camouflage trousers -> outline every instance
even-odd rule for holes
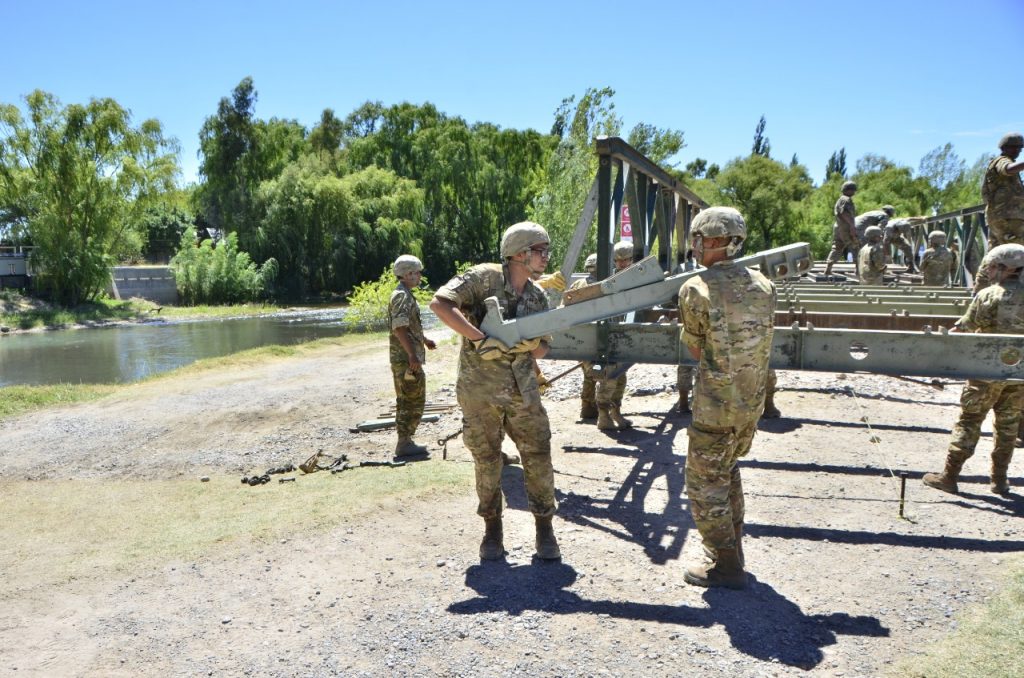
[[[999,245],[1012,243],[1024,244],[1024,219],[1011,219],[993,218],[987,222],[989,230],[988,243],[990,249]],[[985,270],[978,270],[975,278],[974,289],[975,293],[988,286],[991,282]]]
[[[396,397],[396,429],[399,438],[411,437],[415,434],[423,414],[426,396],[426,388],[425,375],[422,369],[416,375],[414,380],[408,380],[404,377],[409,367],[407,363],[396,363],[391,364]]]
[[[961,393],[961,413],[952,433],[947,461],[961,465],[974,454],[979,439],[982,424],[990,410],[994,411],[992,468],[1005,470],[1009,466],[1014,450],[1014,445],[1024,401],[1024,384],[975,380],[968,380]]]
[[[857,253],[853,241],[839,234],[838,229],[833,228],[833,244],[827,257],[826,262],[833,263],[837,261],[845,261],[847,251],[853,252],[855,264],[857,259],[856,255]]]
[[[692,389],[696,372],[696,367],[689,365],[679,365],[677,368],[677,387],[680,392],[688,392]]]
[[[474,461],[478,506],[477,513],[486,519],[502,516],[503,498],[501,481],[504,464],[501,451],[505,430],[509,434],[520,454],[529,509],[536,516],[553,516],[557,508],[550,445],[551,434],[548,416],[542,404],[526,405],[520,400],[509,405],[494,404],[485,398],[468,399],[459,397],[459,402],[463,412],[463,435],[465,444],[472,454]]]
[[[624,369],[617,377],[603,377],[618,370],[623,366],[609,362],[599,377],[596,378],[596,402],[598,407],[621,406],[622,401],[627,383],[627,374]]]
[[[581,394],[581,404],[584,408],[589,407],[596,407],[596,375],[591,362],[583,361],[583,378]]]
[[[914,256],[912,247],[908,241],[901,235],[883,239],[883,247],[887,261],[892,262],[892,247],[895,245],[898,250],[902,253],[905,265],[910,266],[914,261]]]
[[[740,470],[737,465],[738,459],[749,452],[757,425],[755,419],[730,428],[703,426],[694,422],[687,431],[689,441],[685,470],[685,486],[695,524],[706,546],[716,549],[731,549],[736,547],[735,526],[743,523],[745,510]]]

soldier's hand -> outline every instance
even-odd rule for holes
[[[560,270],[552,274],[542,276],[536,283],[545,290],[553,290],[560,293],[565,291],[566,285],[566,281]]]
[[[488,336],[483,339],[474,341],[473,344],[477,354],[484,360],[492,360],[499,359],[508,354],[510,350],[508,346],[503,342],[495,337]]]
[[[531,352],[538,348],[541,342],[541,338],[536,338],[524,340],[517,343],[507,350],[512,353],[526,353]]]
[[[426,338],[424,338],[424,345],[425,345],[427,349],[432,350],[436,349],[436,344],[437,343],[430,339]]]
[[[546,377],[541,371],[537,375],[537,379],[539,391],[542,395],[547,392],[550,386],[550,383]]]

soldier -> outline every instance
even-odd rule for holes
[[[842,186],[842,194],[834,205],[833,244],[826,261],[825,276],[830,275],[835,261],[840,258],[845,259],[847,251],[857,252],[860,243],[856,233],[856,209],[853,198],[857,190],[857,184],[852,181],[846,181]]]
[[[1012,458],[1024,397],[1024,383],[971,379],[965,385],[962,392],[960,417],[953,431],[943,473],[926,473],[922,480],[928,486],[956,494],[960,472],[964,464],[974,453],[982,424],[990,409],[995,412],[990,491],[999,494],[1009,493],[1007,471]],[[964,315],[950,331],[1024,335],[1024,285],[1020,279],[1024,263],[1024,245],[1012,243],[994,247],[986,257],[988,277],[993,283],[977,294]]]
[[[891,246],[895,245],[899,248],[907,265],[906,272],[911,273],[915,272],[915,259],[913,249],[907,238],[910,234],[913,224],[924,222],[922,217],[891,219],[885,227],[883,242],[882,242],[887,261],[891,261]]]
[[[1021,180],[1021,173],[1024,168],[1024,161],[1016,162],[1024,143],[1024,137],[1019,133],[1010,133],[1003,136],[998,144],[1002,153],[988,164],[982,187],[982,196],[985,203],[985,217],[989,230],[989,242],[992,247],[1011,242],[1024,244],[1024,185]]]
[[[552,518],[556,511],[550,444],[551,433],[548,417],[541,400],[534,362],[548,352],[547,341],[540,339],[525,340],[510,347],[494,337],[487,336],[479,328],[486,314],[485,299],[496,296],[506,319],[521,317],[546,310],[549,305],[543,291],[531,278],[533,273],[545,271],[550,254],[550,239],[545,229],[536,223],[522,222],[507,228],[500,243],[501,264],[480,264],[453,278],[437,291],[430,307],[439,319],[463,337],[456,390],[463,417],[463,438],[474,459],[479,515],[485,520],[485,532],[480,547],[480,559],[496,560],[504,557],[502,518],[503,498],[501,485],[503,432],[507,431],[521,455],[528,503],[536,524],[536,556],[543,560],[559,560],[560,550],[553,531]]]
[[[882,229],[877,226],[870,226],[864,231],[868,241],[860,250],[858,254],[858,270],[861,283],[868,285],[883,285],[883,274],[886,268],[886,261],[882,241]]]
[[[943,231],[936,230],[928,234],[929,248],[923,253],[920,264],[920,270],[923,277],[923,285],[928,286],[948,286],[957,270],[957,262],[952,252],[945,247],[946,235]]]
[[[689,584],[743,588],[746,584],[742,547],[744,501],[738,459],[748,453],[764,404],[776,301],[775,285],[758,271],[737,265],[731,260],[738,254],[747,231],[741,213],[728,207],[712,207],[699,213],[692,223],[695,256],[708,270],[686,281],[680,288],[681,340],[698,363],[686,465],[686,487],[695,524],[714,563],[687,568],[684,578]]]
[[[413,438],[422,416],[425,404],[426,387],[424,371],[422,366],[425,359],[424,347],[431,350],[436,348],[435,342],[424,337],[418,304],[412,293],[419,285],[422,278],[422,262],[414,255],[400,255],[393,264],[393,271],[399,282],[391,296],[388,307],[390,334],[390,359],[396,396],[396,426],[398,439],[395,451],[397,457],[424,455],[428,453],[427,448],[414,442]]]
[[[877,226],[884,230],[890,219],[894,216],[894,207],[890,205],[886,205],[879,209],[866,212],[856,217],[855,222],[855,229],[859,240],[864,242],[866,229],[871,226]]]
[[[604,370],[596,376],[596,402],[598,411],[597,428],[601,430],[624,430],[632,427],[632,422],[621,414],[621,406],[627,382],[626,366],[615,363],[609,363],[604,366]],[[613,261],[616,273],[624,270],[633,264],[633,246],[631,242],[620,241],[613,246]],[[613,320],[622,320],[621,316]]]
[[[583,378],[581,394],[581,402],[580,419],[584,421],[594,420],[599,416],[596,401],[596,377],[592,364],[588,361],[583,361]],[[585,260],[584,270],[587,274],[586,278],[575,281],[569,289],[574,290],[596,282],[597,254],[592,252]]]

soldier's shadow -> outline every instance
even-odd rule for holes
[[[467,600],[454,603],[447,608],[452,614],[481,614],[501,612],[517,616],[528,610],[542,611],[551,614],[573,614],[606,615],[614,618],[700,628],[724,627],[735,650],[758,659],[808,669],[816,667],[824,657],[822,648],[834,644],[838,634],[883,637],[890,633],[874,616],[855,616],[839,611],[827,614],[807,615],[795,604],[766,584],[751,576],[749,588],[744,591],[709,589],[703,595],[708,607],[696,607],[609,600],[590,600],[568,589],[576,582],[577,572],[565,563],[547,563],[511,565],[502,560],[471,566],[466,570],[465,584],[478,595]]]

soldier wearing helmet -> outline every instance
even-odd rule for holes
[[[1019,133],[1008,133],[1001,138],[998,145],[1001,153],[989,162],[982,184],[982,195],[985,205],[985,218],[988,229],[989,246],[993,248],[1004,243],[1024,243],[1024,185],[1021,180],[1021,173],[1024,169],[1024,161],[1018,161],[1024,142],[1024,137]],[[987,284],[984,270],[979,270],[978,281],[982,286]]]
[[[682,283],[679,294],[681,340],[698,366],[692,406],[692,422],[687,433],[686,487],[694,520],[708,552],[715,557],[712,564],[687,567],[684,579],[693,585],[743,588],[746,583],[742,552],[744,502],[738,460],[749,452],[758,421],[764,407],[776,303],[775,286],[764,275],[734,262],[746,236],[746,225],[739,211],[726,207],[711,207],[700,212],[692,222],[691,232],[694,257],[708,269]]]
[[[888,261],[892,261],[891,255],[892,247],[896,246],[902,254],[903,261],[907,264],[906,273],[912,273],[916,271],[913,246],[909,243],[913,226],[924,224],[925,218],[918,216],[894,219],[890,219],[884,228],[883,247]]]
[[[884,230],[895,211],[891,205],[886,205],[879,209],[869,211],[857,216],[855,220],[855,230],[859,241],[865,241],[865,230],[871,226],[877,226]]]
[[[879,226],[868,226],[865,231],[865,237],[867,241],[860,249],[857,256],[857,265],[858,275],[861,283],[867,285],[883,285],[883,277],[886,266],[886,259],[882,243],[883,232]]]
[[[928,242],[929,246],[922,255],[920,265],[924,286],[948,286],[955,275],[957,266],[957,262],[952,252],[945,246],[946,240],[946,234],[942,231],[936,230],[928,234]]]
[[[485,521],[485,533],[479,549],[481,560],[498,560],[504,558],[502,513],[504,505],[501,482],[503,463],[501,448],[505,430],[515,443],[522,459],[528,505],[536,520],[536,556],[546,560],[560,559],[560,549],[553,533],[552,518],[556,511],[548,416],[540,398],[536,361],[548,352],[547,341],[540,339],[525,340],[511,347],[479,330],[486,313],[485,300],[495,296],[506,319],[522,317],[547,310],[549,304],[544,292],[531,278],[546,269],[550,253],[550,237],[539,223],[521,222],[506,229],[500,243],[501,263],[478,264],[444,284],[436,293],[430,307],[440,320],[463,337],[456,390],[463,417],[463,438],[474,459],[479,514]]]
[[[961,411],[949,444],[944,470],[940,473],[926,473],[922,482],[931,487],[956,494],[961,470],[966,461],[973,455],[980,436],[981,426],[990,409],[994,411],[990,490],[998,494],[1009,493],[1007,472],[1013,453],[1024,400],[1024,383],[971,379],[965,384],[961,396]],[[1001,334],[1024,335],[1024,285],[1020,279],[1024,267],[1024,246],[1012,243],[998,246],[990,251],[983,262],[992,283],[975,296],[967,310],[950,331]]]
[[[427,447],[415,444],[413,438],[422,416],[425,404],[426,384],[422,365],[425,360],[425,349],[436,349],[436,343],[424,336],[418,303],[412,293],[421,283],[423,265],[417,257],[406,254],[398,257],[393,265],[393,272],[399,282],[390,298],[388,307],[390,360],[396,397],[396,428],[398,439],[395,450],[396,457],[427,455]]]
[[[834,206],[833,211],[835,219],[833,226],[833,244],[826,260],[825,276],[830,275],[834,264],[840,257],[845,260],[847,251],[857,252],[861,242],[856,233],[856,209],[853,198],[857,190],[857,184],[852,181],[847,181],[842,185],[841,194]]]

